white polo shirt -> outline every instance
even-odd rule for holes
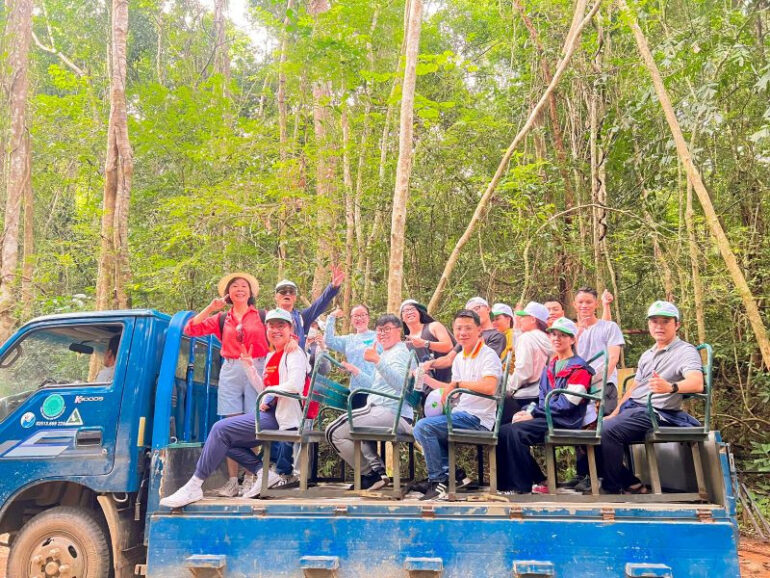
[[[484,343],[482,339],[467,356],[464,351],[458,354],[455,358],[452,365],[452,381],[478,381],[485,377],[491,376],[499,380],[502,374],[502,365],[498,354]],[[497,409],[497,401],[465,394],[460,394],[458,403],[452,411],[463,411],[478,417],[483,427],[490,430],[494,427]]]

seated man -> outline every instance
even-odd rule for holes
[[[406,346],[401,340],[402,323],[394,314],[387,314],[380,317],[375,323],[376,341],[364,351],[363,357],[365,361],[374,364],[375,372],[373,377],[365,373],[360,373],[361,387],[394,395],[400,395],[405,381],[406,372],[411,356]],[[354,425],[358,427],[392,427],[399,402],[394,400],[369,393],[365,407],[352,411]],[[378,454],[375,442],[361,442],[362,462],[362,489],[376,490],[388,485],[390,481],[383,462]],[[354,443],[350,436],[350,424],[346,412],[329,425],[325,432],[326,439],[338,454],[350,465],[354,465]],[[405,402],[402,406],[399,430],[408,433],[412,431],[413,417],[413,408]],[[378,353],[378,343],[382,349],[382,353]]]
[[[453,325],[454,336],[463,351],[452,362],[452,381],[447,384],[425,375],[424,384],[432,388],[443,388],[442,402],[446,402],[447,395],[454,389],[462,388],[493,396],[502,373],[502,365],[498,353],[483,342],[480,316],[472,310],[464,309],[455,314]],[[420,419],[414,429],[414,437],[422,446],[428,470],[428,486],[421,500],[446,498],[448,471],[447,415],[442,415]],[[476,430],[492,430],[495,424],[497,409],[496,400],[461,394],[456,406],[452,410],[450,417],[454,428]]]
[[[256,439],[256,417],[254,411],[220,420],[212,427],[197,463],[194,474],[189,481],[173,494],[162,499],[160,505],[173,508],[179,508],[203,498],[202,484],[219,466],[226,457],[234,459],[248,471],[258,476],[246,497],[255,497],[261,488],[262,461],[251,449],[262,443]],[[267,356],[262,379],[255,379],[257,388],[260,392],[264,386],[271,387],[276,391],[303,394],[307,371],[307,357],[301,349],[296,348],[290,352],[285,351],[285,346],[292,339],[293,325],[291,313],[282,309],[268,311],[266,318],[267,339],[273,349]],[[298,428],[303,411],[298,400],[276,395],[275,403],[269,408],[263,404],[267,411],[260,411],[260,425],[262,429],[275,429],[288,430]],[[293,480],[291,456],[279,452],[277,459],[277,473],[270,471],[270,488]]]
[[[677,335],[680,317],[678,309],[671,303],[657,300],[648,309],[648,329],[655,342],[654,346],[643,353],[639,361],[634,383],[627,390],[616,409],[605,417],[601,439],[601,449],[604,467],[603,488],[610,493],[647,493],[647,488],[622,464],[626,445],[630,442],[641,442],[652,426],[647,406],[648,395],[652,393],[652,404],[659,419],[668,426],[686,427],[699,425],[698,421],[681,409],[683,393],[702,393],[704,383],[701,357],[694,346],[680,339]]]
[[[120,342],[121,335],[119,334],[111,337],[103,356],[103,367],[96,376],[95,381],[97,383],[110,382],[113,380],[114,376],[118,347]]]
[[[545,399],[550,390],[565,389],[579,393],[587,393],[590,387],[593,370],[585,361],[574,352],[578,327],[569,319],[563,317],[554,321],[547,332],[555,354],[541,373],[538,400],[514,415],[512,423],[501,423],[498,444],[496,448],[498,465],[498,484],[501,491],[548,493],[547,487],[542,485],[545,477],[530,452],[530,446],[543,442],[548,428],[545,410]],[[586,410],[586,399],[570,394],[556,394],[549,400],[554,424],[558,428],[575,429],[580,427]]]

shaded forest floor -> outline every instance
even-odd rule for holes
[[[741,573],[741,578],[770,578],[770,544],[764,543],[753,538],[746,537],[742,537],[739,549],[739,554]],[[6,563],[7,557],[7,548],[0,547],[0,578],[5,578]]]

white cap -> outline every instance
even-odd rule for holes
[[[412,299],[407,299],[402,302],[399,309],[401,311],[406,307],[410,305],[414,306],[416,307],[420,305],[416,300]]]
[[[293,282],[289,280],[285,279],[283,279],[276,284],[275,289],[276,293],[280,288],[285,287],[291,287],[295,289],[296,292],[297,288],[297,285]]]
[[[488,302],[483,298],[479,296],[476,296],[467,301],[465,308],[467,309],[471,309],[475,306],[480,305],[489,308]]]
[[[665,301],[654,301],[649,308],[647,314],[648,318],[656,316],[665,317],[670,317],[680,320],[680,313],[677,307],[672,303]]]
[[[551,326],[547,330],[548,332],[555,331],[559,331],[566,334],[576,337],[578,330],[577,326],[570,318],[562,317],[555,320]]]
[[[280,308],[276,308],[267,312],[265,320],[265,324],[273,320],[280,320],[285,321],[292,325],[293,325],[293,319],[291,313],[285,310]]]
[[[516,311],[516,316],[531,316],[545,323],[547,322],[549,315],[548,309],[543,304],[532,301],[525,306],[523,310]]]
[[[502,303],[495,303],[491,309],[491,315],[493,316],[502,315],[506,315],[513,318],[514,314],[510,306],[506,304]]]

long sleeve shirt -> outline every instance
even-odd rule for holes
[[[533,398],[538,396],[540,378],[549,358],[553,351],[550,341],[543,331],[532,330],[521,333],[516,340],[514,372],[507,386],[509,391],[517,398]]]
[[[335,317],[331,315],[327,319],[325,331],[325,342],[328,349],[342,353],[345,357],[347,362],[357,367],[360,371],[359,375],[352,375],[350,382],[350,390],[354,391],[362,387],[365,382],[370,384],[375,372],[375,365],[364,360],[364,351],[372,346],[376,337],[375,331],[368,329],[364,332],[339,336],[335,335]]]
[[[229,359],[238,359],[242,353],[240,347],[242,343],[248,352],[255,358],[265,357],[269,350],[266,338],[265,327],[258,310],[251,305],[248,310],[243,316],[240,322],[236,320],[231,310],[226,312],[221,312],[211,316],[196,324],[190,319],[185,326],[184,333],[191,337],[199,337],[209,335],[214,335],[219,338],[222,345],[221,350],[222,357]],[[225,315],[224,324],[220,324],[220,315]],[[240,332],[242,336],[242,341],[237,340]],[[239,323],[242,327],[239,333],[238,327]]]
[[[403,342],[398,343],[380,354],[380,360],[375,366],[375,372],[373,377],[362,373],[362,387],[398,396],[402,393],[407,369],[410,360],[411,354]],[[387,408],[395,414],[399,401],[375,395],[369,395],[368,400],[369,404]],[[402,406],[401,417],[413,419],[413,408],[405,402]]]
[[[270,387],[270,391],[280,391],[289,393],[302,394],[304,389],[308,368],[307,358],[303,350],[297,349],[289,353],[284,352],[278,366],[279,384]],[[284,430],[299,427],[299,423],[302,418],[302,407],[297,400],[276,395],[276,406],[275,415],[280,429]],[[266,362],[267,367],[274,352],[268,355]]]
[[[308,307],[302,310],[294,309],[291,312],[293,320],[295,333],[298,338],[299,347],[304,350],[305,346],[307,332],[312,324],[329,306],[332,302],[335,296],[339,293],[340,287],[335,287],[330,283],[318,298]]]

